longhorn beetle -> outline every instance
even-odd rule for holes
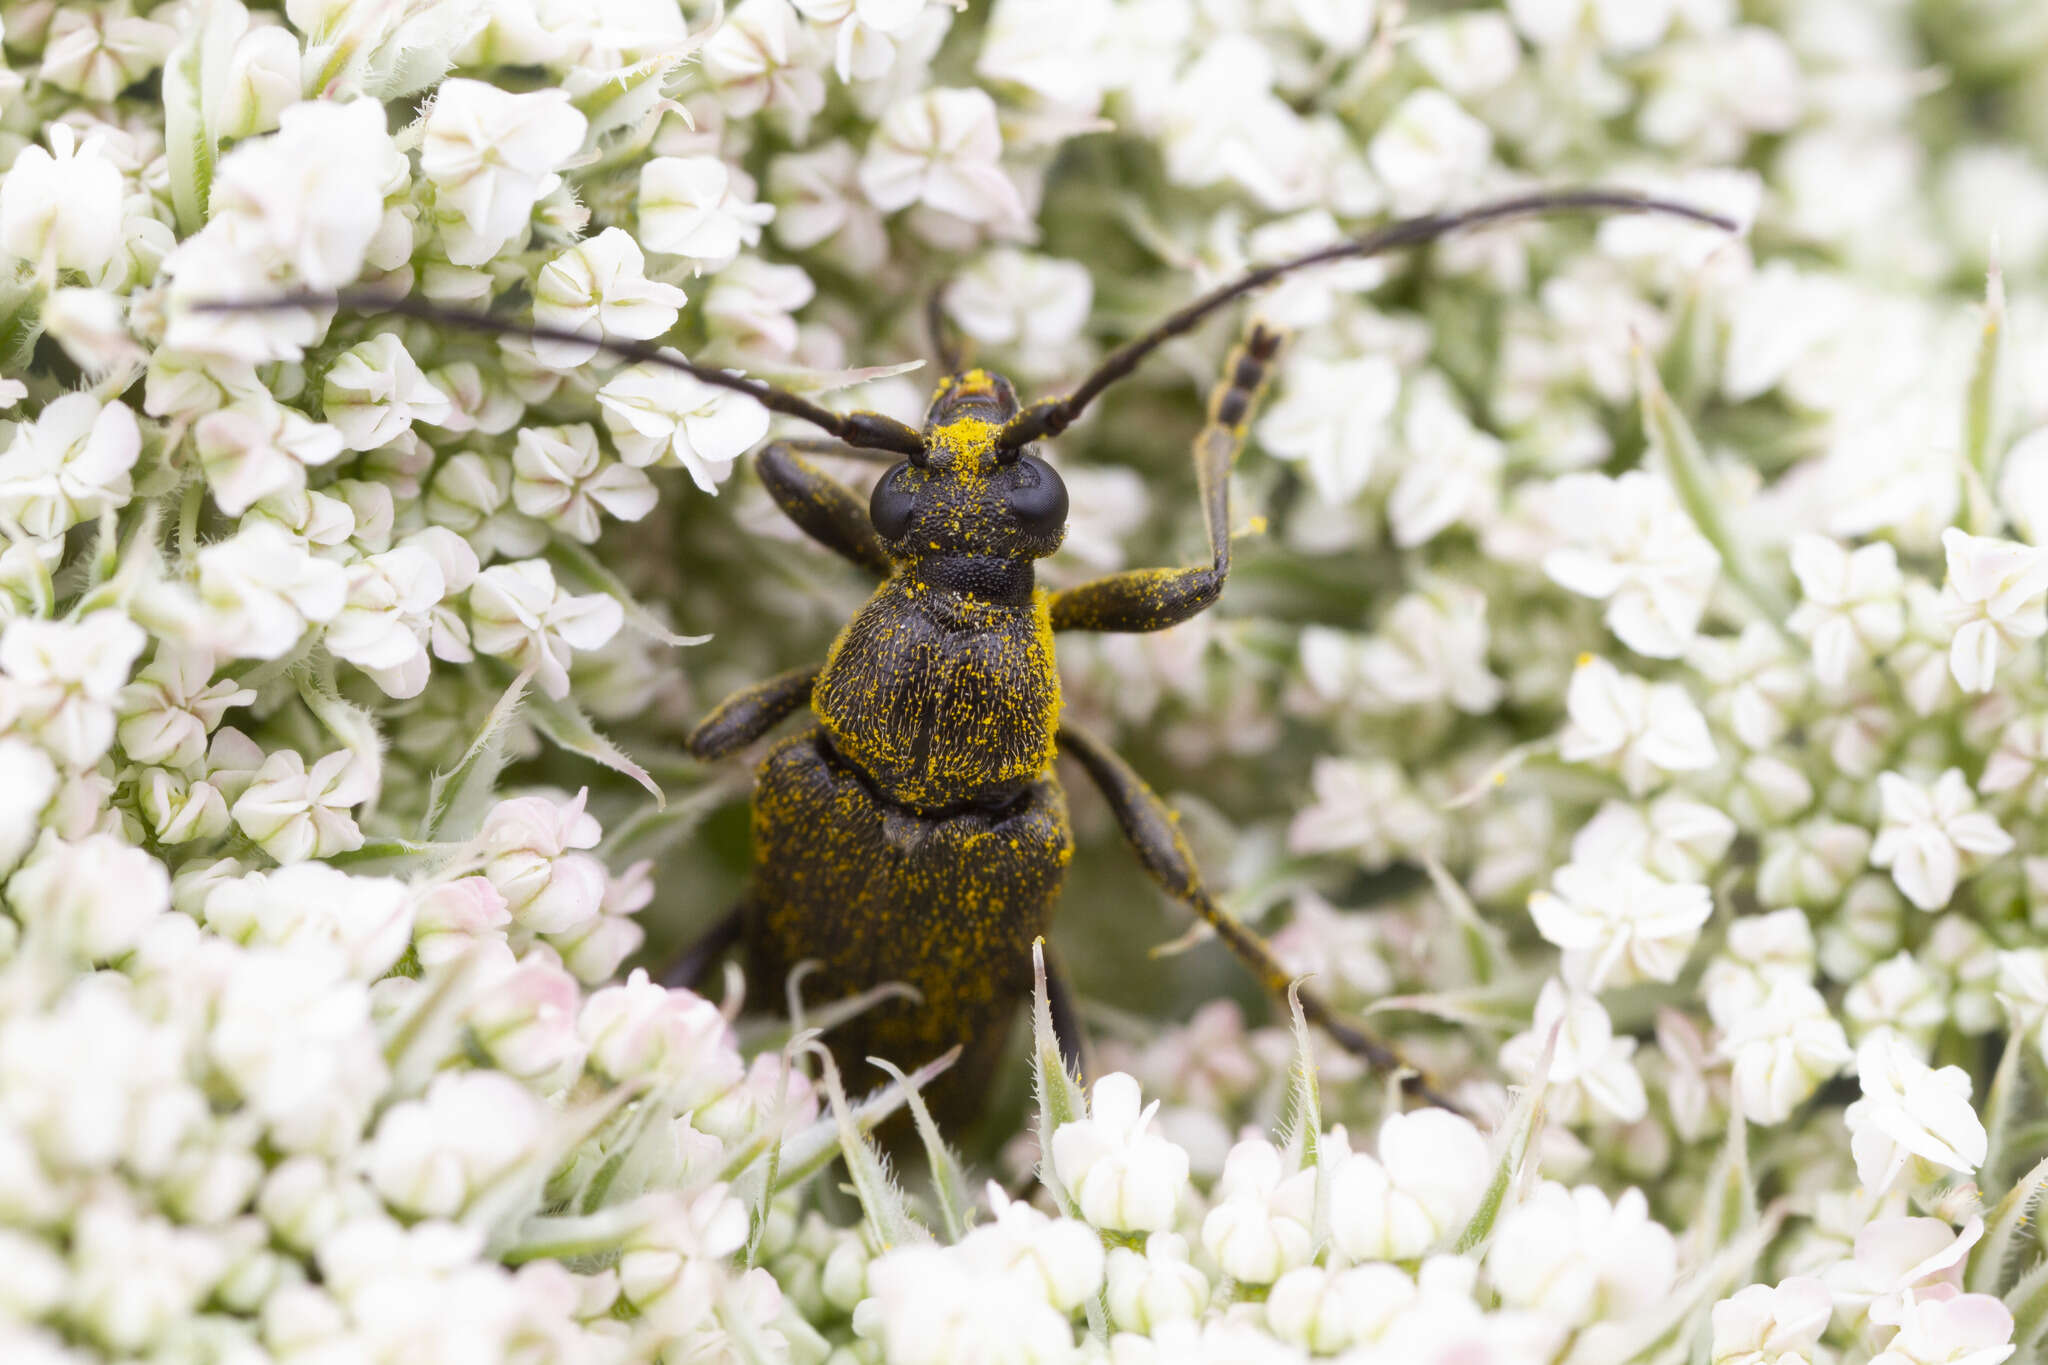
[[[1697,208],[1627,192],[1587,189],[1535,194],[1392,223],[1371,234],[1266,266],[1206,293],[1114,351],[1070,393],[1022,404],[1002,375],[947,363],[920,430],[874,412],[837,413],[761,381],[689,362],[648,343],[597,342],[618,357],[670,367],[743,394],[836,438],[832,452],[894,459],[865,502],[803,457],[821,443],[778,439],[760,451],[755,467],[775,502],[810,537],[883,580],[818,663],[780,675],[726,698],[688,736],[689,751],[707,761],[737,753],[808,704],[811,722],[766,752],[753,801],[753,873],[744,897],[665,974],[669,984],[692,985],[725,952],[742,946],[756,987],[774,987],[807,960],[821,965],[805,982],[814,1003],[901,981],[920,997],[883,1002],[834,1032],[829,1041],[842,1069],[875,1054],[909,1068],[963,1042],[963,1060],[930,1091],[935,1110],[955,1125],[971,1114],[1031,983],[1030,944],[1047,930],[1073,848],[1064,793],[1053,770],[1056,753],[1071,755],[1101,792],[1148,875],[1214,929],[1270,995],[1284,996],[1291,981],[1265,944],[1211,899],[1172,812],[1109,746],[1063,720],[1052,637],[1060,631],[1134,632],[1167,629],[1215,603],[1231,570],[1229,476],[1282,338],[1254,321],[1213,390],[1193,455],[1210,550],[1208,563],[1119,573],[1052,593],[1034,585],[1034,563],[1062,544],[1069,501],[1063,482],[1034,446],[1059,434],[1163,343],[1189,331],[1237,299],[1300,269],[1429,243],[1449,233],[1498,221],[1577,210],[1666,214],[1732,230],[1734,224]],[[589,342],[589,337],[400,299],[342,294],[201,305],[218,311],[343,305],[489,333]],[[1397,1053],[1308,990],[1300,991],[1305,1016],[1377,1069],[1401,1067]],[[1072,1000],[1056,978],[1052,997],[1071,1066],[1079,1065]],[[1430,1103],[1449,1103],[1412,1071],[1409,1088]]]

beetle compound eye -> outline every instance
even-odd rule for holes
[[[916,491],[909,481],[910,462],[905,460],[889,468],[875,486],[871,497],[869,511],[871,521],[878,534],[886,540],[898,540],[907,529],[916,505]]]
[[[1026,453],[1014,465],[1015,482],[1007,496],[1009,507],[1027,533],[1042,534],[1053,532],[1065,524],[1069,509],[1069,495],[1063,480],[1049,464],[1035,456]]]

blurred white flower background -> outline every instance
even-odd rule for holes
[[[2048,1280],[2036,1209],[2048,1167],[2048,10],[2036,0],[293,0],[19,0],[0,15],[0,1360],[12,1365],[612,1365],[627,1362],[1356,1362],[1360,1365],[1985,1365],[2041,1358]],[[927,295],[981,361],[1046,394],[1206,286],[1385,221],[1568,183],[1661,192],[1739,219],[1736,235],[1664,218],[1533,221],[1295,276],[1245,306],[1291,338],[1236,475],[1237,570],[1218,610],[1160,635],[1063,639],[1064,699],[1174,800],[1220,899],[1328,996],[1401,1045],[1471,1116],[1425,1108],[1272,1005],[1137,876],[1102,803],[1076,791],[1077,854],[1057,936],[1094,1039],[1089,1085],[1064,1076],[1041,1018],[971,1131],[874,1145],[859,1135],[926,1076],[833,1075],[806,1028],[649,977],[730,903],[745,867],[747,766],[689,760],[682,736],[729,689],[818,658],[867,585],[779,518],[746,457],[787,423],[740,394],[574,342],[506,339],[320,306],[224,315],[195,303],[363,288],[674,352],[914,423],[930,388]],[[1241,316],[1173,343],[1056,444],[1073,522],[1049,583],[1204,554],[1188,446]],[[863,490],[875,466],[825,460]]]

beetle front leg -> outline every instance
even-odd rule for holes
[[[1210,565],[1134,570],[1097,579],[1051,595],[1050,606],[1052,629],[1103,632],[1158,631],[1186,620],[1206,609],[1219,598],[1231,568],[1229,477],[1281,343],[1281,335],[1256,321],[1231,357],[1225,378],[1210,395],[1208,420],[1194,444],[1194,459],[1211,553]]]
[[[762,449],[754,461],[761,481],[784,514],[813,540],[879,577],[888,577],[895,565],[871,522],[865,500],[800,455],[801,443],[779,440]]]
[[[1122,758],[1097,739],[1067,724],[1057,731],[1061,749],[1075,758],[1105,797],[1144,869],[1163,890],[1192,909],[1220,938],[1277,1001],[1285,1001],[1295,979],[1281,965],[1263,939],[1237,921],[1212,899],[1202,881],[1195,859],[1178,826],[1178,818]],[[1388,1045],[1326,1003],[1319,994],[1303,987],[1297,994],[1305,1017],[1377,1071],[1407,1070],[1406,1086],[1426,1102],[1457,1112],[1463,1111]]]
[[[808,703],[822,665],[813,665],[780,674],[728,696],[693,729],[685,744],[694,758],[707,761],[727,756],[764,735],[779,722]]]

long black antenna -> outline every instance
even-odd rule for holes
[[[1032,441],[1059,435],[1102,392],[1131,373],[1160,345],[1197,327],[1212,314],[1241,297],[1301,269],[1337,261],[1366,258],[1402,248],[1427,244],[1451,233],[1509,219],[1577,211],[1655,213],[1683,218],[1733,232],[1739,225],[1724,216],[1678,202],[1620,190],[1574,189],[1543,192],[1497,201],[1454,212],[1428,215],[1393,222],[1359,239],[1334,244],[1253,271],[1198,298],[1110,355],[1068,395],[1034,401],[1008,421],[996,440],[998,451],[1017,451]]]
[[[772,411],[805,420],[853,447],[910,456],[923,453],[923,440],[918,430],[887,416],[872,412],[838,413],[763,381],[691,362],[653,342],[590,335],[549,325],[513,322],[487,314],[453,309],[409,296],[345,290],[332,293],[297,292],[249,300],[207,300],[190,305],[192,311],[206,313],[262,313],[313,308],[338,308],[362,313],[404,316],[451,329],[496,336],[511,336],[585,345],[622,359],[679,371],[702,381],[748,395]]]

